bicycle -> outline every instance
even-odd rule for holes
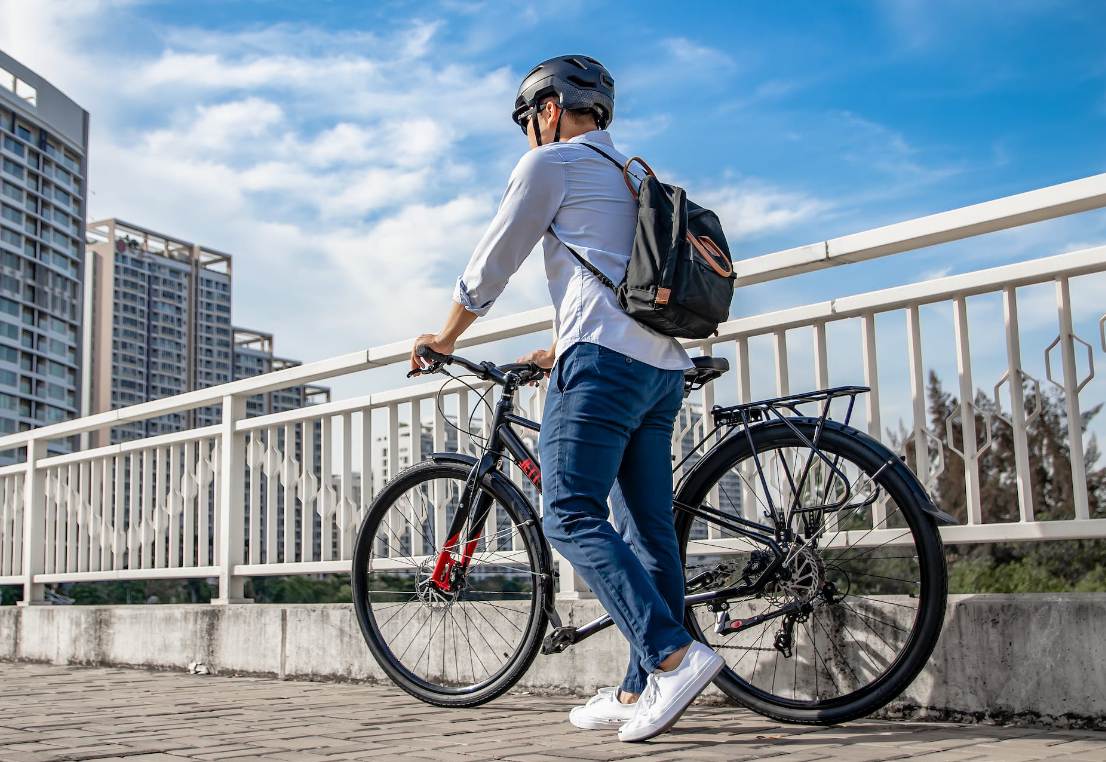
[[[847,386],[710,410],[714,426],[694,448],[710,445],[675,484],[673,504],[687,587],[685,623],[691,634],[728,658],[714,685],[736,702],[762,715],[791,723],[834,724],[865,716],[886,705],[912,682],[932,652],[943,624],[947,590],[945,559],[937,525],[956,521],[936,507],[902,458],[849,424],[857,398],[867,387]],[[503,460],[513,460],[538,491],[542,482],[538,461],[514,427],[540,431],[540,425],[515,413],[514,400],[521,385],[537,382],[549,372],[535,365],[478,363],[419,347],[430,367],[407,374],[435,373],[454,363],[502,388],[482,456],[441,451],[393,476],[372,503],[358,532],[352,563],[352,589],[357,620],[373,657],[397,685],[420,700],[438,706],[477,706],[502,695],[519,680],[539,653],[557,654],[613,624],[608,615],[578,627],[564,624],[556,608],[557,569],[534,504],[503,470]],[[725,358],[697,357],[685,377],[685,397],[729,370]],[[830,405],[839,399],[848,406],[843,422],[830,418]],[[800,407],[818,405],[817,415],[803,415]]]

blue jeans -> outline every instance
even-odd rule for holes
[[[551,376],[538,447],[543,479],[544,528],[551,545],[565,557],[594,592],[630,644],[630,664],[621,688],[639,694],[645,687],[646,678],[666,657],[693,640],[682,624],[684,605],[683,569],[675,533],[672,508],[671,435],[682,401],[683,371],[659,369],[594,343],[578,342],[559,358]],[[617,530],[609,523],[607,497],[611,493]]]

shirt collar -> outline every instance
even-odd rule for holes
[[[566,142],[592,142],[610,146],[614,146],[608,131],[601,129],[597,129],[572,137]]]

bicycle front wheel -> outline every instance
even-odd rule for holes
[[[728,664],[714,682],[725,694],[752,710],[781,721],[810,724],[834,724],[869,715],[894,699],[913,681],[933,651],[943,623],[947,586],[943,548],[925,491],[897,456],[863,433],[829,421],[817,436],[815,419],[793,418],[760,425],[730,437],[695,467],[676,500],[691,511],[680,510],[676,518],[690,594],[764,582],[758,593],[719,602],[688,605],[686,623],[694,636],[723,654]],[[784,561],[772,572],[774,554],[766,543],[754,541],[735,529],[733,517],[757,521],[778,535]]]
[[[481,488],[482,500],[491,507],[486,519],[475,527],[469,517],[457,537],[444,537],[460,505],[469,467],[459,463],[426,461],[400,472],[374,500],[360,529],[354,551],[351,577],[355,612],[365,640],[378,664],[398,686],[422,701],[439,706],[475,706],[496,698],[516,683],[535,658],[548,620],[541,602],[540,555],[513,502]]]

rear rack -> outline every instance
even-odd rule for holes
[[[788,478],[795,490],[788,512],[781,506],[775,506],[767,492],[767,481],[759,458],[754,456],[757,475],[764,487],[769,504],[767,515],[774,516],[778,527],[787,522],[788,514],[835,511],[849,504],[852,490],[848,478],[838,467],[840,456],[828,457],[818,447],[833,401],[839,398],[848,398],[848,404],[842,423],[847,426],[851,420],[857,396],[869,392],[871,388],[860,386],[844,386],[764,400],[727,407],[714,407],[711,412],[715,423],[715,430],[742,426],[751,450],[755,452],[750,424],[774,418],[786,425],[810,451],[796,485],[789,473]],[[845,486],[842,497],[837,502],[811,507],[802,507],[799,503],[803,488],[816,458],[827,466],[834,477],[840,478]],[[809,439],[793,422],[793,417],[802,417],[801,405],[821,404],[813,434]],[[876,499],[878,492],[874,491],[864,504],[868,504]]]
[[[716,406],[712,408],[711,413],[716,427],[722,427],[740,425],[744,426],[772,418],[784,418],[783,411],[799,416],[804,414],[799,408],[804,405],[823,403],[817,416],[822,424],[829,418],[829,409],[834,400],[840,398],[848,398],[848,404],[842,424],[848,425],[854,410],[857,395],[869,392],[871,388],[862,386],[842,386],[821,390],[797,394],[725,407]]]

